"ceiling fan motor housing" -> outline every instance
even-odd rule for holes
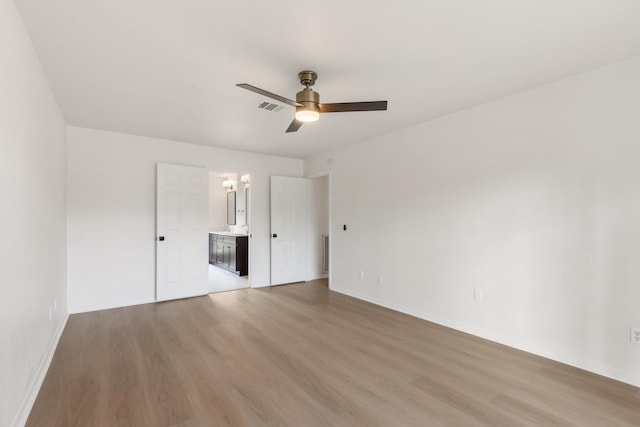
[[[303,105],[295,108],[297,111],[302,110],[308,110],[315,111],[319,113],[319,106],[318,108],[319,100],[319,94],[308,87],[304,87],[306,88],[296,94],[296,102],[297,102]]]

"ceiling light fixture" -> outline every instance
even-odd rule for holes
[[[320,115],[319,111],[313,109],[309,109],[305,107],[297,107],[297,112],[296,110],[295,117],[297,121],[304,122],[313,122],[318,120]]]
[[[318,120],[320,115],[320,111],[318,106],[319,102],[319,97],[318,93],[313,91],[309,86],[312,84],[311,80],[304,80],[305,88],[296,94],[296,101],[299,105],[296,108],[295,119],[301,122],[313,122]]]

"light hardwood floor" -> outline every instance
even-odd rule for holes
[[[640,426],[640,389],[329,291],[324,280],[306,283],[262,289],[246,289],[184,300],[74,315],[70,318],[28,422],[27,426],[490,426]]]

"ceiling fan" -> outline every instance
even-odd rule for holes
[[[387,101],[356,102],[321,104],[319,101],[319,93],[312,90],[311,88],[315,83],[318,75],[313,71],[306,70],[299,73],[298,77],[304,89],[296,94],[296,102],[289,99],[245,83],[235,84],[237,86],[287,104],[296,107],[295,117],[285,132],[295,132],[301,127],[303,123],[317,121],[321,113],[362,111],[378,111],[387,109]]]

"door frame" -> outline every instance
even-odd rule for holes
[[[333,239],[333,232],[332,207],[332,174],[330,169],[328,169],[308,175],[304,176],[309,179],[315,179],[320,178],[326,176],[328,177],[328,222],[329,244],[329,272],[327,277],[328,281],[329,288],[331,289],[333,269],[332,266],[333,255],[332,257]]]
[[[252,228],[254,223],[253,219],[254,209],[251,209],[247,214],[246,197],[245,200],[245,221],[248,221],[249,225],[248,249],[248,282],[249,288],[254,288],[253,274],[251,273],[254,271],[253,264],[255,258],[253,252],[252,236],[253,232]],[[254,185],[253,185],[257,180],[256,174],[251,170],[242,168],[216,167],[207,167],[208,174],[215,173],[231,173],[239,175],[249,175],[251,179],[249,188],[251,189],[250,193],[250,197],[253,197]],[[237,181],[235,192],[239,191],[239,187],[242,186],[242,190],[245,190],[243,183]]]

